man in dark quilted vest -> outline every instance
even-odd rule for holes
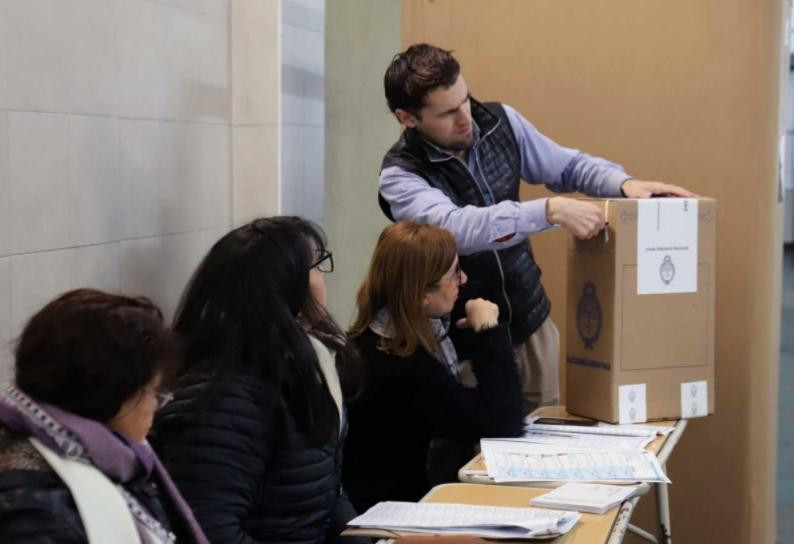
[[[388,106],[405,130],[383,159],[378,196],[384,213],[392,220],[411,220],[439,225],[453,233],[458,242],[461,266],[468,277],[452,317],[461,317],[464,301],[481,296],[499,304],[501,320],[509,322],[513,345],[527,408],[558,403],[558,394],[559,332],[549,317],[550,303],[540,281],[541,272],[534,259],[528,235],[558,226],[585,240],[598,234],[606,225],[601,209],[590,203],[561,196],[519,202],[519,181],[544,185],[556,193],[578,192],[597,197],[694,196],[688,191],[675,185],[634,179],[618,165],[554,143],[508,104],[481,103],[472,98],[457,62],[448,51],[426,44],[416,44],[394,57],[383,78]],[[454,328],[450,331],[461,359],[465,359],[473,336]]]

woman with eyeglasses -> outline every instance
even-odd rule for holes
[[[348,380],[356,360],[354,351],[326,311],[325,273],[333,271],[333,260],[319,227],[297,217],[276,217],[256,220],[228,233],[214,245],[199,266],[184,293],[175,317],[175,328],[186,341],[186,366],[176,385],[174,400],[158,414],[152,441],[212,543],[297,542],[336,542],[345,523],[355,515],[341,488],[340,465],[347,424],[342,395],[342,383],[350,391]]]
[[[45,306],[26,324],[15,350],[14,383],[0,390],[0,543],[80,543],[165,544],[175,542],[208,543],[206,537],[166,471],[145,440],[157,408],[169,397],[161,388],[179,362],[180,342],[164,325],[160,311],[147,299],[113,295],[90,289],[81,289],[65,293]]]
[[[366,279],[358,293],[357,316],[351,331],[367,370],[367,384],[360,396],[349,405],[350,433],[346,444],[343,471],[346,488],[356,508],[363,511],[379,501],[392,500],[417,501],[439,480],[427,472],[440,472],[439,464],[448,463],[455,473],[472,454],[471,444],[482,437],[516,436],[521,433],[523,424],[522,399],[507,327],[498,323],[498,306],[483,299],[469,300],[465,306],[466,317],[454,326],[471,327],[475,333],[473,369],[478,381],[476,388],[465,387],[460,381],[456,350],[447,335],[449,316],[466,276],[459,267],[455,240],[449,231],[430,225],[402,221],[386,228],[378,240]]]

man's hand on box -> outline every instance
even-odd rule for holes
[[[552,197],[547,200],[546,209],[547,221],[552,224],[560,225],[576,237],[580,239],[589,239],[597,235],[605,226],[605,219],[601,208],[589,202],[563,197]]]
[[[693,197],[698,196],[686,189],[676,185],[655,181],[646,181],[634,179],[629,179],[622,184],[621,191],[626,198],[649,198],[655,195],[663,196],[684,197]]]

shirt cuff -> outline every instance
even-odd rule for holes
[[[615,170],[610,173],[604,181],[603,187],[604,191],[603,197],[612,198],[623,198],[623,194],[621,190],[621,186],[625,182],[633,177],[622,171]]]
[[[519,217],[520,224],[516,231],[526,234],[543,231],[551,228],[554,226],[547,221],[546,216],[546,207],[548,198],[541,198],[520,203],[521,210]]]

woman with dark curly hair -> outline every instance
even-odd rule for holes
[[[161,311],[146,299],[114,295],[82,288],[64,294],[42,308],[25,326],[15,353],[15,384],[0,390],[0,543],[80,543],[161,544],[179,542],[207,543],[205,536],[163,466],[145,441],[156,409],[168,398],[162,387],[178,362],[179,341],[163,324]]]

